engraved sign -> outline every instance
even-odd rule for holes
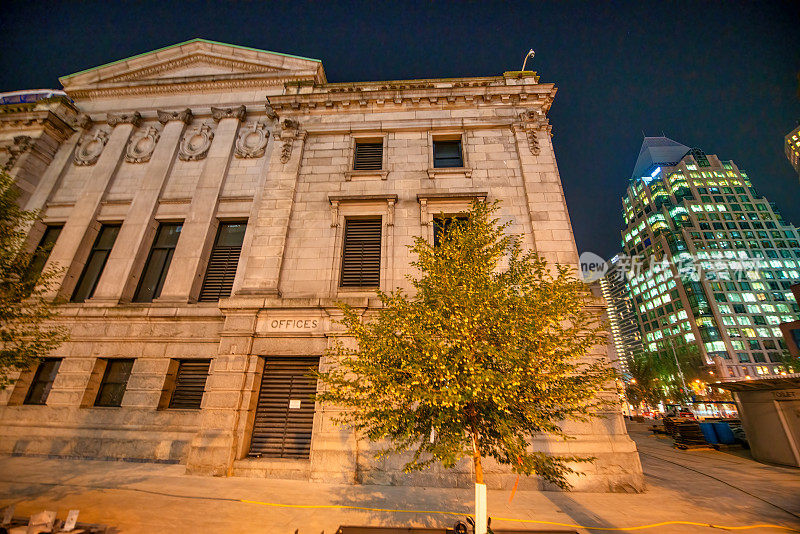
[[[793,400],[800,399],[800,390],[778,390],[773,392],[773,397],[777,400]]]
[[[266,322],[269,331],[309,331],[317,329],[320,325],[320,319],[316,318],[269,318]]]
[[[297,399],[290,399],[289,404],[289,409],[300,409],[301,407],[301,400]]]

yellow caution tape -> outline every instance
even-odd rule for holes
[[[535,520],[498,517],[492,516],[492,521],[501,521],[578,528],[590,530],[613,531],[631,531],[648,529],[669,525],[683,525],[704,527],[729,530],[748,530],[760,528],[770,528],[783,530],[789,532],[800,533],[800,530],[785,526],[770,524],[762,524],[742,526],[727,526],[705,523],[686,521],[668,521],[639,526],[625,527],[597,527],[565,523]],[[315,505],[283,504],[240,499],[243,503],[282,508],[309,509],[342,509],[394,513],[407,513],[464,516],[471,516],[468,513],[430,510],[420,510],[388,509],[347,505]]]

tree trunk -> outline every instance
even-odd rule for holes
[[[473,457],[475,473],[475,483],[482,484],[484,483],[480,451],[479,448],[478,438],[475,432],[472,433],[473,449]]]
[[[473,458],[475,470],[475,534],[486,534],[488,525],[487,502],[486,487],[484,482],[479,441],[477,433],[473,430],[472,434],[473,450]]]

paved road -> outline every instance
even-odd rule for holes
[[[15,502],[19,513],[26,515],[45,509],[58,509],[60,518],[71,508],[80,508],[82,521],[115,525],[124,533],[173,532],[177,533],[246,532],[333,534],[339,525],[451,526],[455,515],[338,509],[274,507],[240,501],[263,501],[297,506],[346,505],[385,509],[422,510],[468,512],[472,506],[472,491],[424,488],[314,484],[295,481],[185,476],[182,466],[117,462],[1,457],[0,462],[0,506]],[[675,520],[727,526],[743,526],[763,523],[780,524],[800,530],[800,470],[760,464],[750,459],[746,452],[680,451],[671,448],[671,441],[649,435],[644,426],[636,425],[630,430],[639,447],[649,489],[644,494],[617,494],[541,492],[518,492],[510,503],[508,491],[489,491],[489,508],[492,516],[613,528],[622,528]],[[668,525],[636,532],[667,533],[720,532],[717,528],[687,525]],[[542,524],[495,521],[497,527],[530,529],[545,528]],[[785,530],[763,528],[743,532],[777,533]],[[579,529],[580,533],[604,531]]]

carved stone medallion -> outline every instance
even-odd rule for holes
[[[257,121],[242,129],[239,134],[236,144],[235,156],[239,158],[258,158],[264,155],[270,134],[265,123]]]
[[[99,128],[93,135],[84,135],[79,142],[74,155],[74,164],[81,166],[92,165],[96,163],[104,148],[108,140],[109,133]]]
[[[214,135],[210,124],[203,124],[189,131],[182,140],[179,152],[179,158],[185,161],[200,160],[205,158],[211,145]]]
[[[149,161],[153,153],[160,136],[160,133],[156,127],[150,126],[144,131],[132,137],[127,147],[126,151],[125,160],[132,163],[143,163]]]

